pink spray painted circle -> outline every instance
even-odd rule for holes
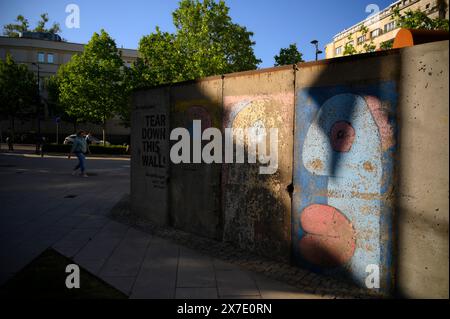
[[[349,261],[352,257],[356,248],[356,233],[350,221],[336,208],[328,205],[318,204],[314,204],[305,208],[300,215],[300,220],[301,226],[305,234],[301,239],[299,243],[299,248],[302,255],[307,261],[315,265],[326,268],[342,266]]]
[[[355,130],[349,122],[343,121],[338,122],[334,123],[331,129],[330,135],[331,143],[333,149],[338,152],[349,152],[351,148],[355,138]]]

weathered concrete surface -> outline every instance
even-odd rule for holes
[[[170,189],[170,216],[172,225],[177,228],[210,238],[221,239],[222,233],[222,218],[220,202],[221,196],[220,180],[221,168],[221,163],[206,164],[202,160],[202,163],[192,163],[192,142],[191,145],[191,163],[171,164]],[[171,100],[171,129],[182,127],[188,129],[192,136],[192,120],[202,120],[202,132],[206,129],[212,127],[222,129],[222,80],[220,76],[195,82],[173,86],[170,90]]]
[[[131,140],[131,150],[132,154],[131,169],[131,205],[133,212],[151,220],[160,225],[167,225],[169,220],[168,207],[168,188],[167,184],[169,165],[169,93],[168,88],[154,88],[156,89],[143,90],[135,92],[133,96],[133,105],[134,109],[132,113],[131,125],[132,129]]]
[[[292,146],[294,91],[294,70],[290,68],[281,68],[274,71],[246,73],[224,76],[224,128],[241,129],[264,126],[267,130],[271,128],[278,128],[278,171],[272,175],[263,175],[259,173],[260,163],[252,164],[248,163],[247,145],[246,138],[244,143],[245,151],[245,163],[239,164],[224,164],[222,174],[223,194],[224,232],[223,239],[236,244],[241,247],[278,260],[290,261],[290,222],[291,200],[287,189],[292,181]],[[235,144],[243,143],[234,141]]]
[[[383,292],[389,292],[393,287],[392,282],[394,267],[392,262],[394,202],[393,192],[395,183],[395,173],[394,169],[396,145],[395,134],[396,130],[395,115],[398,98],[397,84],[399,73],[399,63],[398,50],[390,53],[358,56],[312,63],[300,64],[296,77],[296,113],[294,141],[294,185],[292,221],[293,228],[292,242],[294,262],[325,274],[348,276],[364,288],[368,265],[374,265],[379,268],[381,277],[380,287]]]
[[[396,287],[399,293],[409,297],[448,297],[448,41],[408,48],[302,64],[298,65],[296,71],[287,67],[227,75],[223,79],[213,78],[139,92],[135,96],[141,103],[133,115],[132,198],[133,210],[162,224],[168,223],[184,230],[234,243],[241,247],[272,258],[288,262],[291,256],[296,263],[327,274],[347,275],[364,287],[368,271],[378,265],[381,277],[381,291],[389,293]],[[275,175],[259,175],[260,164],[224,164],[221,169],[214,165],[172,165],[172,182],[169,188],[154,190],[148,182],[155,171],[167,177],[167,169],[143,168],[139,163],[141,137],[136,132],[143,128],[142,116],[153,112],[149,105],[165,106],[164,113],[171,109],[172,127],[189,127],[187,122],[200,117],[210,126],[226,128],[275,127],[279,129],[279,168]],[[287,190],[294,177],[294,188],[291,219],[291,199]],[[248,146],[245,141],[234,146]]]
[[[398,206],[398,292],[406,297],[421,298],[449,298],[449,239],[448,235],[449,215],[449,134],[449,52],[448,41],[444,41],[405,49],[401,51],[402,65],[401,69],[402,75],[400,83],[400,108],[398,116],[400,135]]]

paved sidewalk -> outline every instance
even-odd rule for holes
[[[288,285],[271,280],[257,274],[246,271],[232,264],[200,254],[195,251],[110,220],[105,226],[99,229],[97,221],[93,221],[77,228],[53,246],[59,252],[73,259],[78,264],[112,285],[132,298],[179,298],[183,299],[202,298],[310,298],[319,296],[303,293]],[[86,238],[94,228],[98,230],[93,238],[86,243]]]
[[[71,176],[70,171],[75,162],[62,157],[41,158],[17,154],[9,155],[2,153],[0,157],[0,201],[1,205],[0,222],[0,284],[5,282],[47,248],[52,247],[132,298],[323,298],[319,296],[305,293],[296,288],[211,257],[206,256],[162,238],[157,237],[109,219],[108,215],[112,208],[129,190],[129,161],[106,159],[88,160],[89,178]]]

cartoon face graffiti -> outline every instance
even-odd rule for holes
[[[393,141],[389,136],[393,132],[389,127],[384,113],[380,111],[381,102],[375,97],[356,94],[345,93],[332,96],[320,106],[316,104],[306,108],[297,125],[303,125],[297,135],[300,158],[294,180],[299,189],[294,200],[294,208],[298,210],[294,228],[297,243],[294,249],[303,261],[330,274],[337,269],[349,273],[355,281],[362,284],[366,275],[365,269],[368,264],[383,264],[381,236],[383,232],[380,221],[383,203],[383,151],[389,146],[387,141]]]

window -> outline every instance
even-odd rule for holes
[[[393,21],[389,23],[384,26],[384,32],[386,33],[391,31],[395,29],[396,27],[395,21]]]
[[[357,43],[360,44],[361,44],[366,41],[366,36],[364,35],[361,36],[357,38]]]
[[[39,52],[37,56],[37,59],[39,63],[44,63],[45,61],[45,53],[41,52]]]
[[[54,57],[53,53],[48,53],[47,56],[47,62],[50,63],[54,63]]]
[[[335,55],[340,55],[342,52],[342,46],[339,46],[339,47],[335,49]]]
[[[375,38],[381,35],[381,29],[377,29],[371,32],[371,38]]]

